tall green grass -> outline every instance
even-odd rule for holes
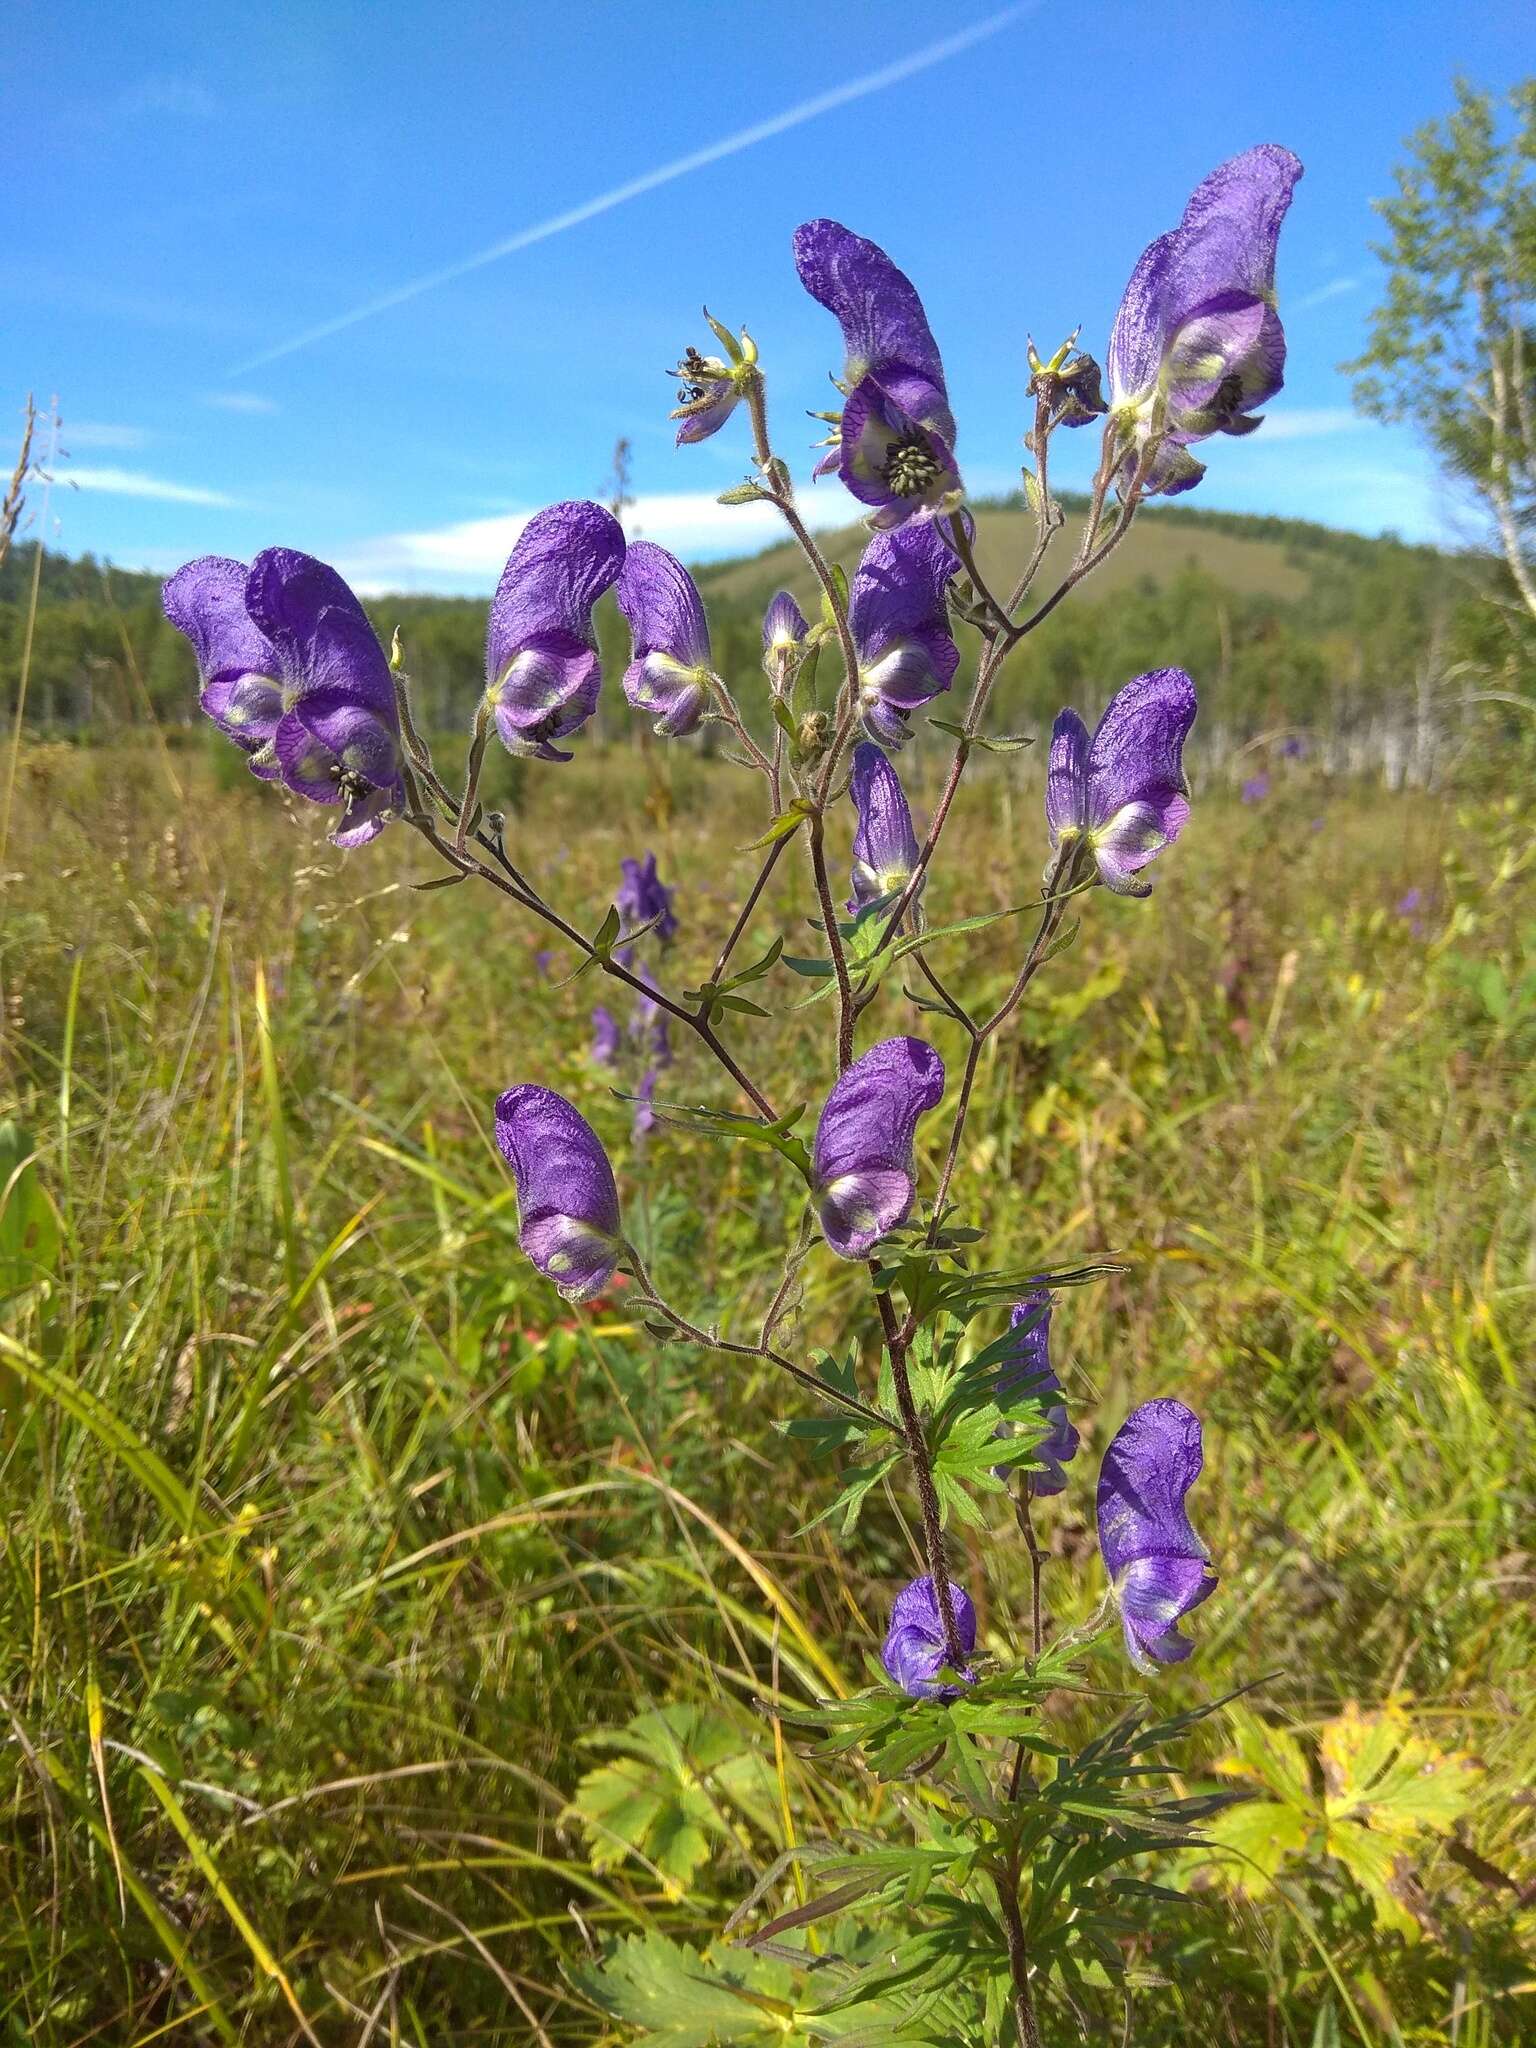
[[[784,1847],[840,1825],[891,1820],[889,1792],[811,1773],[763,1705],[856,1686],[915,1550],[900,1492],[875,1493],[851,1539],[814,1522],[836,1479],[773,1428],[799,1398],[764,1369],[651,1344],[614,1296],[594,1314],[569,1313],[518,1256],[512,1195],[489,1137],[494,1094],[534,1076],[577,1097],[610,1141],[664,1290],[703,1320],[745,1321],[773,1288],[792,1195],[764,1160],[662,1127],[641,1150],[583,1052],[593,979],[564,987],[540,936],[467,887],[414,895],[428,864],[402,830],[349,860],[325,846],[314,814],[217,772],[204,753],[128,743],[110,751],[22,750],[5,880],[3,1111],[17,1127],[0,1184],[0,2041],[566,2043],[612,2039],[570,1974],[607,1937],[658,1929],[702,1943]],[[986,1063],[960,1184],[1007,1264],[1116,1255],[1130,1270],[1058,1312],[1063,1371],[1088,1443],[1047,1524],[1052,1625],[1080,1620],[1098,1596],[1090,1475],[1128,1401],[1177,1391],[1207,1416],[1208,1469],[1191,1504],[1223,1574],[1191,1663],[1156,1682],[1183,1704],[1269,1674],[1249,1707],[1308,1746],[1345,1704],[1404,1700],[1427,1740],[1480,1762],[1464,1843],[1491,1878],[1429,1836],[1414,1848],[1418,1939],[1382,1924],[1338,1870],[1298,1866],[1262,1897],[1212,1888],[1169,1984],[1138,1997],[1130,2038],[1142,2043],[1519,2042],[1536,2030],[1527,1887],[1532,1883],[1531,1132],[1536,926],[1527,820],[1503,798],[1383,798],[1294,773],[1258,808],[1203,801],[1147,904],[1091,901],[1081,936]],[[675,984],[697,980],[723,935],[755,826],[722,768],[614,750],[527,785],[518,861],[595,929],[626,853],[651,845],[679,891]],[[980,780],[964,801],[934,918],[1027,901],[1042,863],[1038,765]],[[615,1763],[603,1735],[664,1702],[699,1710],[734,1763],[702,1778],[653,1749],[571,1808],[580,1780]],[[1004,1523],[963,1537],[986,1640],[1017,1652],[1028,1564]],[[759,1027],[751,1060],[780,1104],[818,1101],[829,1080],[814,1012]],[[873,1343],[858,1277],[813,1254],[795,1343]],[[955,944],[947,980],[983,993],[1009,975],[998,927]],[[807,892],[785,860],[758,923],[803,938]],[[891,977],[867,1031],[951,1029],[912,1013]],[[724,1104],[720,1081],[686,1048],[668,1086]],[[672,1841],[643,1827],[629,1795],[680,1814]],[[1193,1768],[1210,1768],[1232,1738],[1219,1718]],[[1423,932],[1393,905],[1421,888]]]

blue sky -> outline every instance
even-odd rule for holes
[[[735,552],[767,537],[757,508],[726,512],[712,498],[744,474],[745,438],[734,425],[701,448],[673,451],[665,368],[689,342],[708,344],[700,303],[759,337],[781,450],[798,458],[839,357],[834,323],[799,290],[788,249],[796,222],[826,212],[882,243],[919,283],[948,365],[966,478],[977,492],[1015,487],[1026,418],[1024,335],[1053,343],[1078,322],[1098,354],[1131,263],[1216,162],[1261,139],[1287,143],[1308,167],[1281,243],[1280,298],[1291,342],[1288,384],[1258,436],[1218,443],[1195,503],[1452,540],[1471,538],[1408,433],[1354,420],[1337,364],[1359,347],[1377,282],[1371,210],[1409,129],[1446,109],[1455,72],[1499,90],[1531,67],[1530,0],[1487,0],[1475,11],[1410,0],[1222,6],[1052,0],[1007,10],[883,0],[526,5],[101,5],[98,0],[11,0],[0,94],[10,208],[0,268],[0,400],[58,396],[66,455],[37,527],[54,546],[163,570],[201,551],[244,555],[279,540],[332,558],[366,588],[488,589],[524,515],[553,498],[602,494],[616,437],[630,438],[641,528],[692,557]],[[965,43],[855,97],[294,348],[291,343],[409,285],[947,42]],[[1082,482],[1093,460],[1086,433],[1063,454],[1058,481]],[[813,496],[828,523],[846,510],[830,484]]]

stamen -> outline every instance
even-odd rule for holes
[[[933,454],[927,438],[920,430],[914,429],[890,447],[886,461],[877,471],[897,496],[919,496],[930,487],[938,477],[939,465]]]

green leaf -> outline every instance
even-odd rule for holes
[[[1207,1861],[1204,1850],[1197,1852],[1203,1865],[1209,1868],[1224,1887],[1256,1900],[1267,1894],[1284,1862],[1303,1852],[1310,1829],[1307,1816],[1293,1807],[1258,1799],[1242,1801],[1215,1816],[1203,1831],[1211,1847],[1227,1852]]]
[[[748,479],[717,495],[716,502],[723,506],[736,506],[750,504],[767,498],[770,494],[755,481]]]
[[[718,2048],[721,2044],[792,2043],[806,2038],[785,2025],[795,2018],[789,1996],[793,1980],[785,1965],[737,1949],[717,1957],[671,1941],[657,1932],[622,1940],[607,1952],[602,1963],[572,1972],[578,1987],[612,2018],[641,2029],[641,2040],[666,2048]]]
[[[760,837],[737,850],[745,852],[760,850],[794,833],[815,808],[808,798],[796,797],[771,823]]]
[[[1018,752],[1036,743],[1034,737],[1026,735],[1001,735],[967,734],[962,725],[930,717],[927,723],[958,740],[966,740],[972,746],[988,752],[1007,754]]]
[[[35,1144],[23,1126],[12,1120],[0,1121],[0,1300],[53,1277],[61,1239],[57,1214],[37,1172]]]

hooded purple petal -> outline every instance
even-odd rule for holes
[[[908,278],[875,243],[858,236],[836,221],[823,218],[803,224],[794,232],[793,245],[797,270],[804,287],[840,322],[846,351],[845,381],[852,385],[871,372],[883,379],[893,368],[924,377],[942,393],[946,386],[943,365],[917,291]]]
[[[849,627],[860,662],[860,710],[874,738],[899,746],[907,734],[906,715],[949,687],[959,662],[959,650],[950,632],[945,590],[960,564],[939,527],[924,521],[876,535],[863,553],[849,593]]]
[[[621,1034],[617,1020],[605,1005],[596,1005],[591,1012],[593,1039],[590,1051],[591,1058],[596,1064],[611,1065],[617,1061],[621,1043]]]
[[[361,629],[378,653],[378,668],[356,678],[358,694],[378,697],[381,706],[394,700],[387,664],[360,603],[342,577],[327,564],[293,549],[274,547],[263,551],[253,559],[247,578],[246,605],[249,615],[276,649],[291,703],[293,694],[320,681],[342,680],[334,673],[336,643],[351,648],[354,658],[362,642],[362,635],[347,636],[341,622]]]
[[[912,1697],[954,1699],[962,1690],[958,1684],[939,1685],[938,1673],[948,1665],[943,1625],[932,1577],[924,1576],[908,1584],[896,1598],[881,1655],[886,1670],[895,1684]],[[977,1623],[974,1606],[966,1592],[951,1580],[948,1588],[959,1642],[968,1656],[975,1648]],[[966,1683],[974,1683],[974,1675],[967,1671],[960,1674]]]
[[[764,659],[797,651],[809,630],[808,623],[795,599],[787,590],[780,590],[771,599],[764,615],[762,633]]]
[[[852,760],[851,793],[858,820],[853,843],[852,895],[847,907],[852,912],[883,895],[904,888],[917,864],[919,848],[909,807],[896,771],[880,747],[864,740],[855,747]]]
[[[1177,1631],[1178,1618],[1208,1598],[1218,1582],[1183,1505],[1203,1463],[1201,1421],[1178,1400],[1160,1399],[1144,1403],[1127,1417],[1105,1454],[1097,1489],[1097,1513],[1100,1545],[1110,1583],[1120,1608],[1128,1653],[1139,1669],[1150,1672],[1156,1664],[1182,1661],[1192,1646]]]
[[[1053,1301],[1048,1289],[1035,1287],[1013,1306],[1010,1325],[1017,1334],[1015,1346],[999,1367],[996,1383],[998,1399],[1035,1399],[1049,1431],[1033,1448],[1034,1469],[1026,1470],[1031,1492],[1039,1497],[1062,1493],[1067,1483],[1064,1467],[1075,1456],[1081,1441],[1063,1403],[1049,1399],[1063,1390],[1049,1359],[1049,1336]],[[1012,1433],[1006,1424],[999,1426],[999,1435]],[[1000,1476],[1008,1477],[1007,1468],[1000,1468]]]
[[[570,758],[551,743],[580,729],[596,708],[600,677],[592,608],[617,579],[626,552],[622,529],[609,512],[589,501],[568,501],[545,508],[527,523],[508,560],[491,605],[486,654],[488,695],[502,742],[513,752],[560,760]]]
[[[629,547],[616,593],[619,607],[631,627],[632,659],[623,679],[624,692],[635,707],[658,715],[657,732],[665,737],[687,735],[696,728],[709,702],[710,638],[702,603],[691,576],[675,556],[655,543],[640,541]]]
[[[1062,712],[1054,728],[1047,778],[1047,823],[1053,849],[1074,833],[1084,834],[1096,860],[1100,879],[1116,893],[1147,895],[1151,885],[1137,880],[1138,871],[1177,837],[1189,815],[1188,788],[1181,753],[1197,712],[1194,683],[1182,669],[1163,669],[1136,677],[1115,694],[1085,749],[1085,730],[1074,712]]]
[[[249,754],[270,744],[282,711],[281,670],[277,652],[247,613],[245,599],[248,571],[245,565],[226,558],[204,557],[185,564],[163,587],[162,602],[166,618],[191,641],[199,669],[202,709],[227,736]]]
[[[512,1172],[517,1187],[521,1246],[535,1265],[569,1301],[583,1301],[602,1290],[614,1273],[622,1247],[620,1207],[612,1169],[597,1134],[569,1101],[545,1088],[527,1083],[504,1092],[495,1105],[496,1141]]]
[[[1284,382],[1285,338],[1273,301],[1278,235],[1303,167],[1287,149],[1264,144],[1222,164],[1194,191],[1179,227],[1153,241],[1138,260],[1116,316],[1107,358],[1112,404],[1145,431],[1152,402],[1160,392],[1174,438],[1148,486],[1170,494],[1190,487],[1202,472],[1183,445],[1217,432],[1244,433],[1256,424],[1251,411],[1274,396]]]
[[[915,1195],[914,1141],[918,1117],[938,1104],[944,1091],[944,1067],[936,1051],[912,1037],[895,1037],[875,1045],[851,1065],[832,1088],[818,1123],[813,1150],[814,1185],[821,1224],[829,1245],[841,1258],[861,1259],[908,1215]]]

